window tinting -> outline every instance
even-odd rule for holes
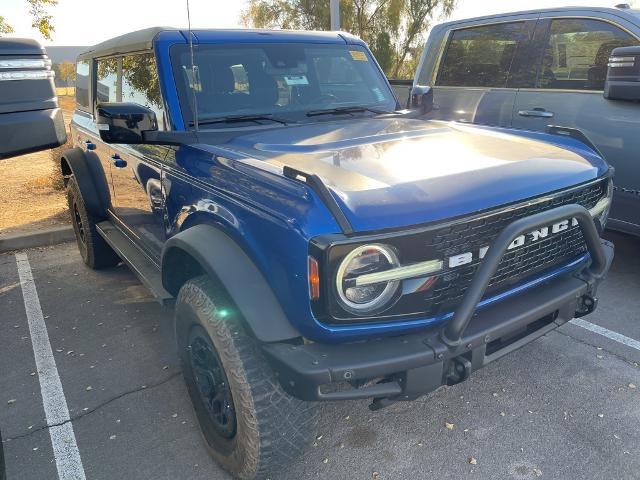
[[[469,28],[453,32],[447,48],[436,84],[444,86],[487,87],[506,87],[511,66],[519,44],[522,40],[524,28],[524,22],[517,22]]]
[[[79,108],[85,110],[90,107],[89,96],[89,85],[90,61],[87,60],[77,61],[76,70],[76,102]]]
[[[153,110],[156,114],[159,129],[164,131],[164,110],[160,91],[158,75],[155,60],[152,54],[139,54],[98,60],[97,69],[97,89],[96,93],[98,102],[130,102],[140,104]]]
[[[551,21],[550,32],[537,82],[538,88],[549,89],[594,90],[603,90],[606,77],[608,58],[614,48],[625,46],[640,45],[639,41],[626,32],[612,24],[602,21],[586,19],[561,19]]]

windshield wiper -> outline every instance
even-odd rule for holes
[[[266,120],[276,122],[285,125],[290,122],[290,121],[268,114],[249,114],[245,115],[238,115],[207,119],[198,119],[198,125],[205,125],[219,123],[238,123],[247,121],[253,121],[257,122],[261,120]],[[194,126],[195,122],[191,121],[189,126]]]
[[[383,114],[390,114],[394,112],[375,109],[373,108],[361,106],[347,106],[345,107],[339,107],[326,109],[316,110],[312,110],[306,113],[306,116],[310,117],[315,116],[329,114],[347,114],[363,112],[370,112],[374,113],[378,115]]]

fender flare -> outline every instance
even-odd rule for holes
[[[98,156],[92,152],[85,152],[81,149],[77,147],[64,151],[60,160],[62,173],[66,178],[69,174],[73,174],[81,193],[86,209],[92,214],[98,217],[106,218],[107,214],[107,208],[110,203],[110,196],[103,169]]]
[[[260,271],[255,264],[234,240],[220,229],[208,224],[199,224],[182,231],[167,241],[163,249],[161,258],[163,287],[173,294],[177,295],[175,281],[172,287],[170,270],[175,263],[170,258],[180,251],[186,253],[197,262],[208,275],[219,282],[239,310],[247,325],[260,342],[271,342],[284,341],[301,337],[300,333],[291,325],[273,291]]]

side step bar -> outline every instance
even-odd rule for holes
[[[162,305],[168,306],[173,304],[174,297],[163,288],[160,270],[156,264],[150,259],[110,221],[103,221],[96,225],[97,231],[138,278],[151,292]]]

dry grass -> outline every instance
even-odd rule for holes
[[[58,99],[59,107],[66,111],[70,112],[71,113],[74,111],[75,107],[75,97],[71,96],[59,96]]]
[[[49,152],[45,151],[22,156],[0,162],[0,176],[1,180],[0,197],[0,235],[5,235],[32,231],[42,228],[60,225],[67,223],[67,208],[65,195],[63,191],[54,189],[52,184],[54,165],[51,160]]]
[[[62,178],[59,172],[59,161],[60,153],[70,146],[68,144],[52,150],[29,154],[6,160],[0,161],[0,236],[31,232],[39,229],[68,224],[68,218],[66,200]],[[68,124],[76,101],[71,97],[59,97],[59,103],[64,112]]]

